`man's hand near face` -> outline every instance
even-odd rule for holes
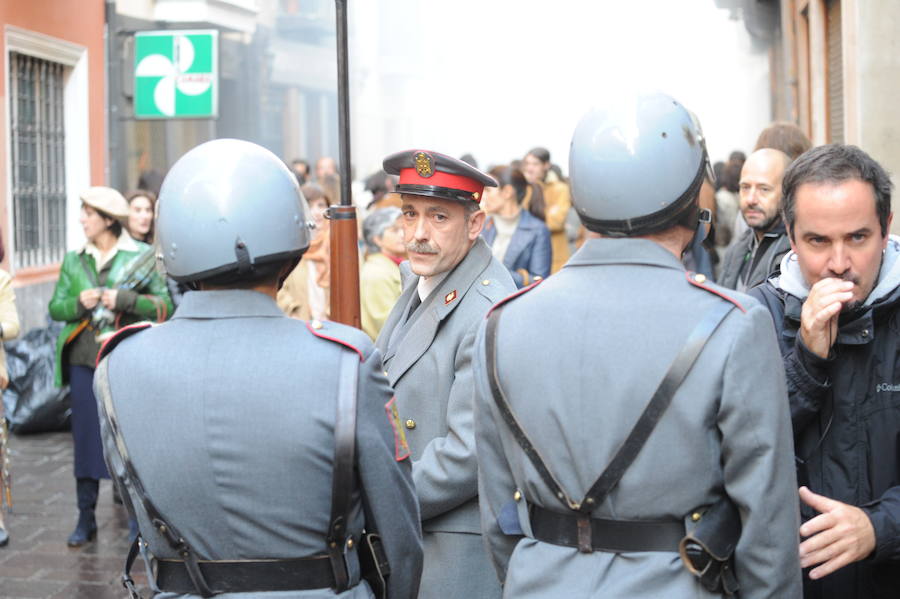
[[[837,336],[838,317],[844,304],[853,298],[852,290],[855,283],[834,278],[825,278],[815,283],[810,290],[809,295],[802,305],[800,334],[802,341],[809,350],[823,359],[827,359]]]
[[[851,563],[867,558],[875,548],[876,539],[874,529],[868,515],[861,509],[814,493],[805,487],[800,487],[800,498],[807,504],[821,513],[800,527],[800,535],[808,538],[800,544],[801,568],[819,565],[809,572],[809,578],[815,580],[830,574]]]

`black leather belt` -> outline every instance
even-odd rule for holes
[[[594,551],[617,552],[638,552],[657,551],[678,552],[680,542],[686,533],[684,524],[680,521],[637,521],[588,518],[574,512],[566,514],[545,509],[535,505],[529,505],[531,527],[535,539],[552,544],[578,548],[583,551],[588,546]]]
[[[329,558],[324,556],[309,558],[261,560],[211,561],[198,560],[199,567],[211,589],[217,592],[253,592],[305,590],[334,587],[334,579]],[[177,593],[196,593],[196,588],[190,577],[183,561],[164,559],[158,559],[157,584],[161,591]]]

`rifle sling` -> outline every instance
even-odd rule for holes
[[[358,355],[350,351],[342,350],[340,357],[339,379],[334,432],[335,444],[332,491],[332,502],[329,531],[326,539],[336,586],[335,590],[338,594],[350,588],[349,572],[344,557],[344,551],[349,539],[348,529],[354,480],[357,404]]]
[[[113,437],[128,478],[152,524],[184,562],[188,574],[198,594],[205,598],[216,594],[210,588],[199,567],[196,555],[192,548],[176,528],[159,511],[147,493],[135,469],[122,434],[112,399],[108,376],[100,376],[101,384],[106,386],[101,395],[101,406]],[[133,564],[140,539],[140,535],[135,539],[126,562],[126,570],[123,576],[123,583],[128,588],[130,580],[130,569]]]

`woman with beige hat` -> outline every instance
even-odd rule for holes
[[[95,509],[100,479],[109,477],[103,457],[97,408],[92,388],[95,362],[102,341],[123,326],[144,320],[163,321],[172,313],[172,306],[163,277],[156,271],[153,251],[147,244],[133,240],[122,227],[129,214],[128,203],[118,191],[105,187],[91,187],[79,196],[82,201],[80,222],[87,240],[83,248],[66,253],[49,309],[52,319],[67,322],[57,341],[56,384],[70,383],[72,402],[72,427],[75,455],[74,466],[79,514],[78,523],[67,544],[72,547],[78,547],[92,540],[96,532]]]

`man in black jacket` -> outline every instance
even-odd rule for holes
[[[812,149],[797,159],[785,174],[783,214],[792,249],[781,262],[781,272],[750,293],[768,306],[778,331],[786,370],[802,503],[801,566],[810,569],[804,581],[806,598],[862,599],[896,597],[900,586],[900,334],[900,240],[888,234],[891,221],[891,182],[883,168],[863,151],[853,146],[829,145]]]
[[[721,272],[717,282],[722,286],[743,292],[764,282],[776,269],[781,259],[791,248],[781,216],[782,191],[781,186],[783,174],[790,163],[790,158],[780,150],[764,148],[751,153],[742,167],[739,187],[741,215],[749,226],[727,251],[723,259]]]

